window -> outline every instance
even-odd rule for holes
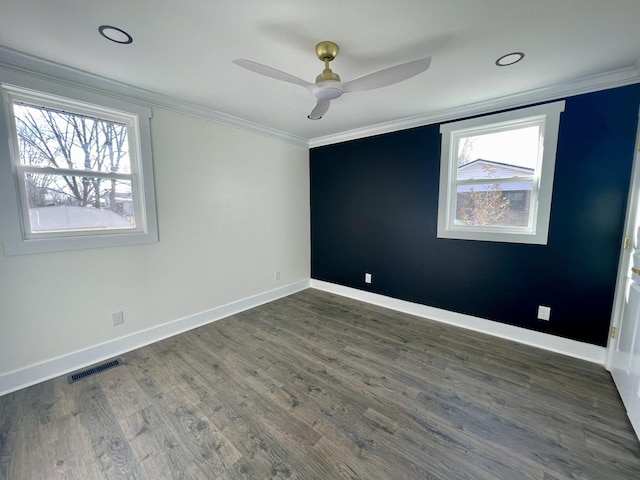
[[[560,115],[564,108],[564,101],[441,125],[442,143],[438,223],[438,238],[447,238],[540,244],[547,244],[553,180]]]
[[[0,120],[0,159],[1,189],[9,193],[2,200],[2,223],[5,251],[8,255],[157,242],[149,124],[150,109],[113,98],[40,81],[38,85],[49,84],[50,90],[65,94],[55,95],[2,83],[2,113]]]

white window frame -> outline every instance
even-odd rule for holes
[[[0,217],[5,255],[15,255],[153,243],[158,242],[150,127],[151,109],[122,99],[56,82],[15,71],[0,68]],[[13,106],[14,101],[46,107],[123,123],[127,126],[131,167],[131,174],[115,175],[102,172],[86,172],[82,170],[46,169],[49,173],[98,176],[105,178],[118,177],[132,182],[136,224],[134,228],[106,230],[82,230],[62,232],[31,232],[23,178],[25,172],[45,170],[20,164]]]
[[[442,238],[546,245],[548,240],[550,214],[560,116],[565,106],[565,101],[561,101],[441,125],[440,130],[442,138],[438,214],[437,237]],[[458,139],[462,137],[491,133],[526,127],[533,125],[540,125],[540,145],[538,161],[533,175],[494,179],[457,180]],[[525,227],[491,226],[479,226],[459,224],[455,223],[458,184],[475,184],[520,182],[533,181],[532,187],[529,224]]]

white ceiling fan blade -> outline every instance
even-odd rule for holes
[[[392,67],[360,77],[342,84],[342,88],[346,92],[363,91],[370,90],[390,85],[408,79],[425,71],[429,68],[431,61],[431,57],[420,59]]]
[[[317,104],[308,116],[309,119],[316,120],[320,119],[328,111],[330,104],[330,100],[318,99]]]
[[[316,85],[282,71],[245,59],[234,59],[233,63],[239,66],[259,74],[279,80],[299,85],[309,89]]]

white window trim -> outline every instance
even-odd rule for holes
[[[437,231],[438,238],[533,244],[546,245],[548,240],[550,214],[560,116],[565,106],[565,101],[550,103],[441,125],[440,129],[442,140]],[[496,124],[517,125],[524,120],[533,117],[544,118],[542,157],[539,160],[540,165],[532,179],[537,195],[532,195],[531,207],[533,223],[526,227],[477,227],[454,224],[455,216],[456,189],[454,184],[457,174],[456,138],[465,130],[477,131],[485,124],[490,131]],[[497,183],[502,183],[513,179],[496,179]],[[484,180],[478,183],[488,183]]]
[[[0,220],[5,255],[15,255],[153,243],[158,241],[150,126],[151,109],[123,99],[34,76],[6,68],[0,68],[0,85],[2,93],[0,100]],[[76,235],[29,235],[28,228],[25,228],[20,189],[16,170],[19,166],[12,156],[18,154],[14,150],[13,132],[10,102],[12,97],[26,95],[30,98],[41,98],[44,102],[60,100],[66,103],[77,103],[81,110],[84,104],[89,104],[109,118],[109,112],[116,112],[119,118],[124,115],[130,119],[138,138],[130,139],[130,145],[137,150],[136,154],[137,160],[135,179],[142,194],[139,199],[136,222],[140,222],[140,228],[101,232],[80,232]]]

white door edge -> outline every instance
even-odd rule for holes
[[[612,367],[612,358],[616,348],[616,340],[612,338],[611,333],[613,328],[619,329],[624,308],[628,279],[630,275],[631,261],[633,248],[640,248],[640,245],[636,245],[636,228],[640,224],[638,217],[639,213],[638,204],[640,200],[640,112],[636,138],[633,164],[632,168],[623,235],[620,246],[621,252],[619,261],[609,333],[605,363],[605,368],[610,371]],[[626,235],[630,238],[629,248],[624,249],[623,244]]]

